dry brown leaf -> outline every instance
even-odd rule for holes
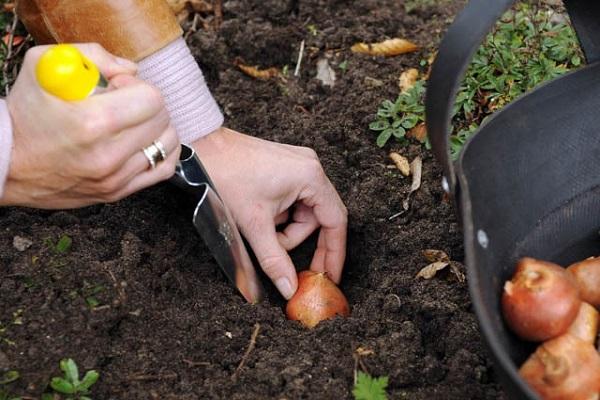
[[[449,257],[444,251],[440,250],[431,249],[423,250],[423,254],[427,261],[431,263],[442,261],[445,262],[450,262],[450,258]]]
[[[450,265],[450,262],[438,261],[430,264],[420,270],[416,276],[418,278],[428,279],[427,280],[431,279],[440,271],[444,269]]]
[[[355,354],[360,357],[362,357],[372,355],[374,354],[374,351],[371,349],[360,346],[355,350]]]
[[[416,68],[412,68],[405,71],[400,75],[399,82],[399,86],[402,94],[411,89],[415,84],[419,76],[419,72]]]
[[[420,124],[416,126],[407,132],[406,136],[409,138],[413,138],[417,140],[422,143],[426,142],[427,135],[427,131],[425,123],[420,123]]]
[[[410,164],[407,158],[395,152],[390,152],[389,156],[392,160],[402,175],[406,177],[410,175]]]
[[[15,3],[14,2],[10,2],[8,3],[4,3],[3,6],[3,10],[6,12],[10,12],[14,11],[15,7]]]
[[[432,53],[428,59],[427,61],[429,66],[427,71],[424,77],[422,78],[426,81],[429,80],[433,64],[434,63],[437,56],[437,51],[433,53]]]
[[[362,53],[377,56],[377,55],[394,56],[415,51],[419,49],[419,47],[413,43],[407,40],[398,38],[389,39],[382,42],[369,44],[361,42],[356,44],[351,47],[351,51],[357,53]]]
[[[190,11],[201,13],[208,13],[213,12],[212,4],[204,0],[167,0],[168,3],[176,16],[180,22],[186,19],[189,15]]]
[[[14,35],[12,39],[13,41],[13,46],[17,46],[22,43],[25,39],[25,37],[16,35]],[[8,46],[9,44],[10,38],[10,34],[8,33],[4,35],[2,39],[5,45]]]
[[[430,264],[422,269],[416,276],[426,279],[431,279],[440,271],[450,266],[451,272],[457,279],[461,283],[465,282],[465,276],[459,267],[459,263],[450,260],[449,256],[445,252],[441,250],[428,249],[423,251],[423,255]]]
[[[257,67],[253,66],[248,66],[237,60],[236,59],[235,65],[243,72],[249,76],[258,79],[266,80],[279,75],[279,71],[277,68],[273,67],[266,69],[262,70]]]

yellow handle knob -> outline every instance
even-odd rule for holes
[[[36,67],[36,77],[41,87],[49,93],[62,99],[70,101],[77,100],[82,100],[91,95],[102,80],[101,74],[95,64],[83,55],[76,47],[66,44],[60,44],[52,47],[43,54]]]

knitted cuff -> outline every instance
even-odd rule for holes
[[[220,127],[223,123],[223,116],[216,102],[212,96],[207,86],[202,73],[183,38],[179,38],[162,49],[140,61],[138,75],[142,79],[156,86],[162,93],[171,117],[171,121],[179,136],[182,143],[189,144]]]

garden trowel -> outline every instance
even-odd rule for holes
[[[261,300],[263,289],[244,244],[239,231],[229,211],[217,193],[215,187],[194,151],[191,147],[182,144],[180,159],[175,174],[170,181],[179,187],[195,196],[198,202],[193,215],[193,223],[202,238],[224,272],[249,303],[256,303]]]
[[[238,229],[229,211],[216,191],[215,187],[193,149],[186,145],[182,145],[181,153],[175,174],[170,181],[194,196],[198,202],[194,212],[192,222],[222,269],[248,302],[255,303],[261,300],[263,289]],[[82,100],[95,93],[99,89],[107,87],[106,82],[95,65],[74,47],[69,45],[58,45],[49,49],[41,58],[36,69],[36,74],[39,84],[48,92],[64,100]]]

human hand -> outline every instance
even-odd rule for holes
[[[36,81],[35,68],[38,60],[48,47],[38,45],[27,52],[21,72],[7,99],[13,127],[13,148],[10,168],[0,205],[14,205],[53,209],[81,207],[97,203],[117,201],[135,192],[172,176],[180,149],[178,137],[172,127],[160,93],[157,89],[134,77],[138,67],[132,62],[115,57],[96,44],[83,44],[76,46],[99,67],[99,71],[110,81],[109,90],[77,102],[65,102],[45,92]],[[151,144],[156,140],[162,142],[168,155],[166,160],[158,163],[155,169],[149,169],[149,164],[141,149]]]
[[[315,152],[311,149],[275,143],[248,136],[225,128],[222,128],[197,141],[193,145],[240,229],[254,251],[263,270],[273,281],[284,297],[288,299],[295,293],[298,284],[295,268],[287,252],[300,244],[320,226],[321,229],[316,250],[309,269],[316,271],[324,271],[338,284],[340,280],[346,253],[347,219],[347,210],[335,189],[325,174]],[[292,205],[291,221],[282,232],[276,232],[276,225],[287,222]]]

